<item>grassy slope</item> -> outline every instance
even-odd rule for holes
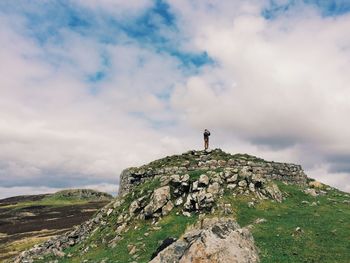
[[[253,222],[256,218],[266,218],[267,222],[256,226],[253,230],[253,235],[261,253],[260,254],[262,262],[326,262],[350,262],[350,213],[349,204],[342,203],[345,198],[342,192],[335,190],[324,196],[315,198],[305,194],[297,187],[288,185],[279,184],[280,188],[289,195],[285,201],[280,204],[268,201],[263,202],[255,208],[248,208],[244,200],[232,201],[236,206],[238,222],[243,226]],[[300,203],[305,200],[310,202],[319,201],[319,205],[315,206],[307,205]],[[295,233],[296,226],[302,228],[302,233]]]

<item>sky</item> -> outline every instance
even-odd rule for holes
[[[350,86],[350,0],[168,0],[36,0],[1,0],[0,8],[0,198],[18,195],[52,192],[66,188],[91,188],[115,194],[118,189],[119,175],[124,168],[141,165],[165,156],[203,148],[202,133],[206,127],[211,131],[210,148],[220,148],[229,153],[247,153],[269,160],[302,164],[307,175],[342,190],[350,192]]]

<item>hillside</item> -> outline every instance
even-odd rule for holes
[[[52,194],[18,196],[0,200],[0,262],[17,254],[23,250],[29,248],[35,244],[40,243],[54,236],[68,231],[75,225],[80,224],[88,219],[99,209],[109,203],[112,198],[110,195],[92,190],[82,189],[77,189],[73,190],[65,190]]]
[[[180,155],[169,156],[140,167],[128,168],[122,172],[119,196],[100,210],[90,219],[73,230],[22,253],[15,261],[20,262],[100,262],[139,262],[209,262],[345,262],[350,262],[350,195],[308,178],[299,165],[271,162],[253,156],[240,154],[232,155],[217,149],[212,151],[190,151]]]

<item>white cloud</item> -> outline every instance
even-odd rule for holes
[[[62,45],[46,44],[41,48],[33,41],[16,32],[25,32],[23,25],[15,32],[9,28],[5,18],[0,30],[1,46],[1,62],[3,70],[0,76],[0,108],[0,184],[16,191],[16,186],[61,187],[80,187],[88,185],[95,185],[100,182],[113,183],[117,186],[119,172],[128,166],[141,164],[179,148],[174,142],[174,134],[164,134],[162,130],[154,129],[147,119],[154,121],[167,121],[172,118],[171,113],[166,110],[165,102],[156,96],[177,81],[182,74],[177,67],[178,61],[170,56],[154,53],[134,43],[127,46],[115,44],[99,44],[84,36],[69,32],[64,32],[64,41]],[[84,79],[84,75],[98,70],[101,66],[98,53],[103,51],[108,55],[110,66],[106,69],[109,77],[98,83],[89,83]],[[99,90],[96,95],[90,91],[93,85]],[[52,58],[60,58],[52,64]]]
[[[308,167],[328,160],[333,155],[350,155],[350,136],[347,118],[350,112],[350,107],[347,99],[350,95],[350,90],[346,88],[350,80],[350,74],[346,73],[350,65],[350,34],[345,30],[350,21],[349,15],[333,18],[323,18],[311,8],[298,6],[298,14],[292,12],[286,16],[279,17],[275,20],[264,20],[258,8],[249,13],[241,12],[228,18],[219,3],[216,8],[203,10],[187,8],[183,13],[179,7],[178,11],[183,20],[184,31],[192,35],[190,43],[195,49],[207,51],[210,57],[214,58],[217,64],[214,68],[210,67],[198,76],[188,78],[186,85],[178,85],[172,99],[173,105],[190,125],[197,127],[209,126],[224,130],[228,133],[234,134],[257,145],[268,146],[275,148],[296,147],[298,159]],[[206,17],[197,22],[196,17]],[[266,148],[260,149],[263,155]]]

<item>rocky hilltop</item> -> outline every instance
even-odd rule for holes
[[[192,262],[346,262],[350,257],[348,236],[350,229],[349,195],[308,178],[300,165],[271,162],[245,154],[228,154],[219,149],[209,151],[189,151],[180,155],[169,156],[142,166],[125,169],[120,176],[120,188],[118,197],[96,213],[92,218],[68,232],[22,253],[15,262],[144,262],[183,263]],[[322,237],[333,233],[333,243]],[[337,249],[335,254],[319,252],[330,249]]]

